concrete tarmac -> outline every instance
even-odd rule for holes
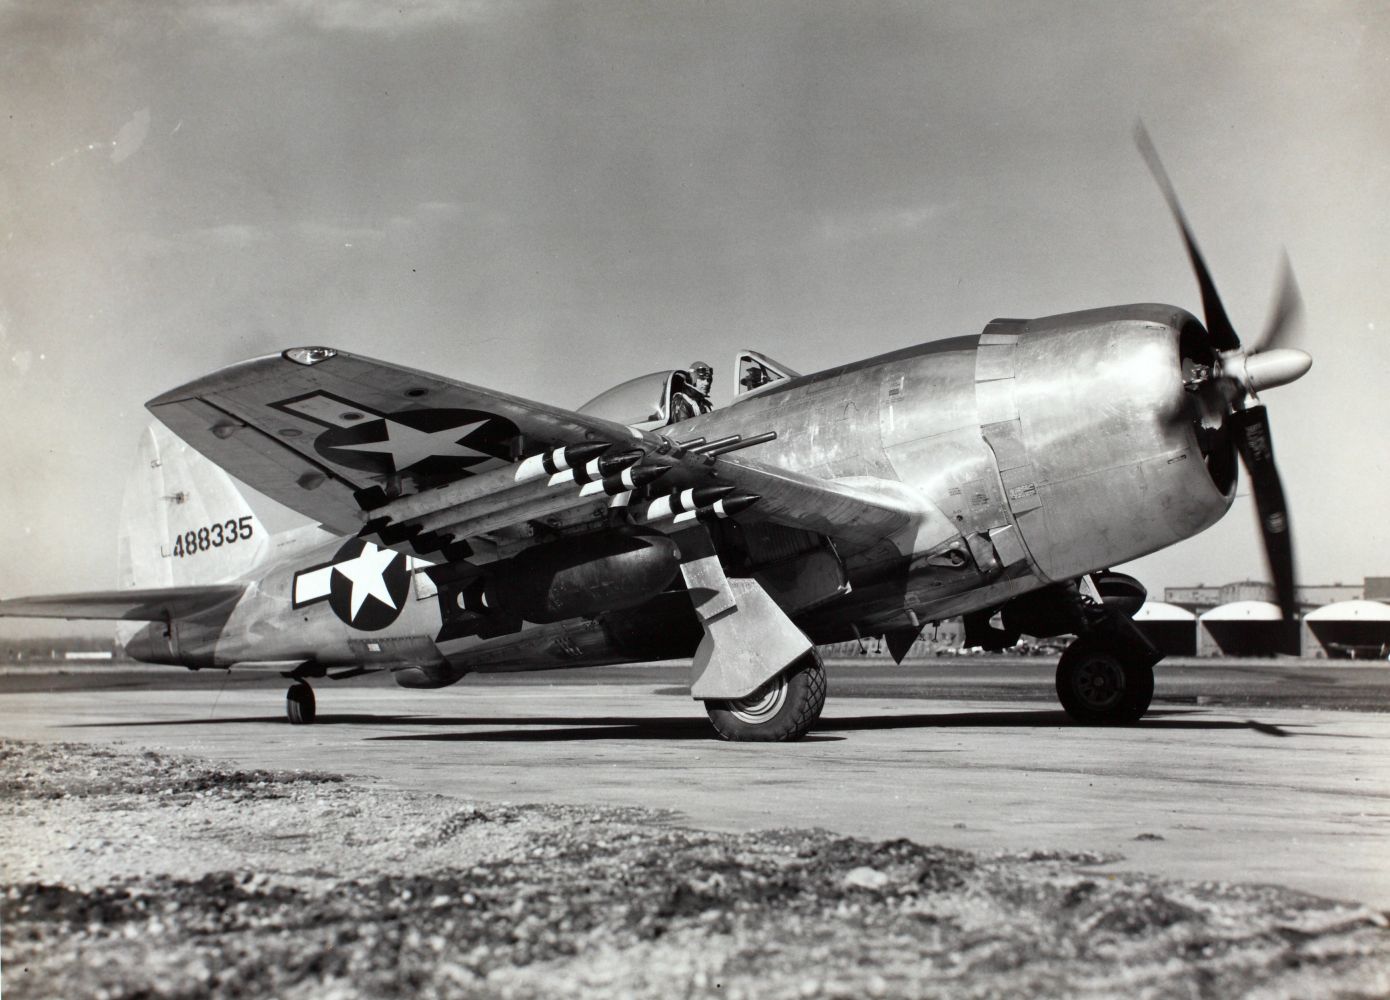
[[[714,740],[701,708],[670,685],[675,673],[644,669],[623,682],[610,673],[588,680],[579,671],[524,678],[473,678],[439,693],[318,682],[320,722],[308,728],[287,725],[278,683],[229,685],[215,673],[173,688],[151,684],[0,693],[4,733],[14,738],[160,748],[252,767],[323,769],[397,786],[490,801],[630,805],[674,811],[675,822],[719,830],[820,826],[849,835],[994,851],[1087,851],[1117,858],[1099,871],[1142,871],[1175,878],[1273,883],[1390,910],[1390,713],[1296,707],[1237,707],[1159,702],[1140,725],[1124,729],[1073,726],[1054,702],[875,694],[835,698],[836,670],[831,666],[831,696],[821,723],[803,743],[731,744]]]

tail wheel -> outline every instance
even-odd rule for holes
[[[785,671],[745,698],[728,700],[712,700],[705,702],[707,714],[720,737],[732,741],[793,741],[802,738],[818,720],[824,705],[827,689],[826,675],[819,654],[812,649]]]
[[[1074,641],[1063,654],[1057,666],[1056,687],[1061,705],[1074,721],[1084,724],[1132,724],[1142,718],[1151,703],[1154,687],[1153,666],[1128,658],[1114,645],[1095,635],[1085,635]]]
[[[310,685],[302,680],[292,685],[288,690],[286,698],[286,709],[289,722],[294,725],[305,725],[310,724],[314,721],[316,714],[316,705],[314,693]]]

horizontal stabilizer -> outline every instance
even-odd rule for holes
[[[17,617],[143,621],[164,621],[187,618],[237,599],[244,592],[244,584],[234,583],[202,586],[190,586],[136,590],[119,590],[24,597],[0,601],[0,617]]]

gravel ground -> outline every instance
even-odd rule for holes
[[[1390,931],[1385,913],[1276,888],[1175,882],[1089,870],[1114,858],[1039,851],[1024,856],[974,854],[900,840],[877,843],[806,829],[732,835],[684,829],[669,815],[641,810],[482,803],[375,787],[324,773],[226,770],[191,757],[0,741],[0,863],[4,990],[8,997],[618,997],[984,997],[1043,995],[1153,997],[1390,996]]]

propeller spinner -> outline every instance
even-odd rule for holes
[[[1267,412],[1257,392],[1292,382],[1307,372],[1313,363],[1310,354],[1282,346],[1301,311],[1301,300],[1288,259],[1284,259],[1275,306],[1258,343],[1245,349],[1231,322],[1165,170],[1142,123],[1136,127],[1136,143],[1158,185],[1181,232],[1202,296],[1206,332],[1212,360],[1184,382],[1189,391],[1197,391],[1210,382],[1218,384],[1227,403],[1226,423],[1235,435],[1235,444],[1250,480],[1261,528],[1265,554],[1284,620],[1296,618],[1295,571],[1289,514],[1280,476],[1275,462]]]

